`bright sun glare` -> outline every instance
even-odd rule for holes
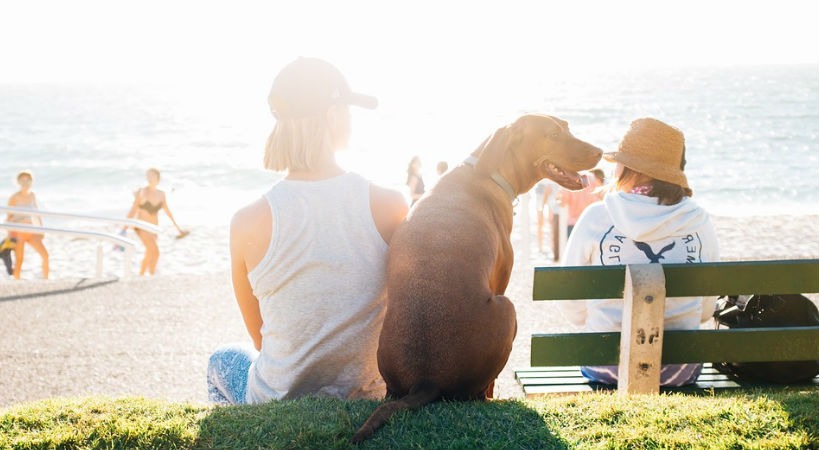
[[[375,1],[235,2],[170,1],[118,2],[80,0],[75,2],[36,1],[6,2],[0,6],[0,52],[3,68],[0,81],[75,80],[97,81],[189,79],[247,79],[253,74],[265,80],[283,63],[299,55],[318,55],[340,62],[364,82],[370,82],[365,73],[398,75],[400,81],[417,80],[433,90],[453,79],[465,81],[486,79],[533,67],[565,68],[616,65],[816,62],[817,31],[810,1],[791,0],[758,2],[701,0],[662,2],[642,0],[567,2],[518,1],[469,3],[426,1],[399,3]]]
[[[383,103],[377,114],[397,114],[389,105],[399,105],[403,111],[480,104],[487,98],[512,97],[530,83],[548,76],[639,66],[780,63],[817,63],[819,34],[810,0],[781,0],[776,2],[691,0],[663,2],[645,0],[562,2],[533,1],[447,2],[424,0],[415,2],[353,1],[248,2],[164,1],[119,2],[98,0],[62,1],[0,2],[0,82],[181,82],[196,89],[204,106],[227,94],[263,100],[270,82],[278,69],[297,56],[318,56],[336,63],[346,73],[354,88],[379,95]],[[475,126],[482,134],[493,126],[474,117]],[[254,116],[252,120],[262,123],[270,118]],[[428,161],[424,168],[431,171],[435,161]],[[412,117],[422,124],[425,117]]]

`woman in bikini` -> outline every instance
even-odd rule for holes
[[[179,232],[178,238],[186,236],[189,232],[180,228],[176,222],[168,206],[165,193],[157,188],[160,178],[160,172],[154,168],[149,168],[146,173],[147,186],[143,187],[136,191],[132,207],[128,214],[127,218],[134,218],[154,224],[158,224],[158,214],[161,209],[165,212]],[[157,235],[140,229],[135,229],[136,233],[144,245],[146,250],[140,269],[140,275],[144,275],[146,271],[152,276],[155,272],[160,253],[157,243]]]
[[[42,264],[42,277],[48,280],[49,272],[49,255],[43,243],[43,234],[39,234],[23,232],[10,232],[10,238],[17,240],[14,250],[15,262],[12,276],[16,279],[20,279],[24,255],[25,244],[31,246],[40,255]],[[16,176],[19,190],[10,197],[8,206],[23,209],[38,209],[35,193],[30,190],[33,183],[33,174],[28,171],[22,171]],[[12,223],[37,225],[42,226],[42,219],[38,216],[9,213],[7,217],[7,222]]]

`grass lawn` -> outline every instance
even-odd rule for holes
[[[698,396],[676,394],[623,398],[609,392],[549,397],[533,401],[439,402],[413,412],[399,413],[359,449],[409,449],[461,449],[484,448],[511,449],[572,448],[819,448],[819,388],[800,390],[761,390]],[[267,448],[310,449],[355,448],[347,441],[373,410],[378,402],[312,398],[241,407],[212,407],[134,398],[86,398],[82,399],[56,399],[24,404],[0,410],[0,449],[110,449],[143,448],[193,449],[208,448]]]

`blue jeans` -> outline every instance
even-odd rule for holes
[[[251,344],[232,344],[219,347],[210,357],[207,372],[208,396],[211,402],[222,405],[229,405],[246,404],[245,400],[249,368],[254,360],[258,357],[259,353]]]
[[[661,367],[660,376],[660,382],[661,386],[684,386],[695,382],[702,370],[702,364],[666,364]],[[616,385],[618,380],[618,366],[583,366],[580,368],[583,376],[592,381],[607,384],[611,384]]]

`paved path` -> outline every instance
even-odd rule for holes
[[[200,402],[206,401],[205,370],[209,353],[220,343],[245,339],[244,327],[231,295],[228,276],[223,274],[214,276],[183,276],[125,281],[103,280],[3,283],[0,287],[0,406],[36,399],[61,396],[112,395],[142,395],[148,397]]]
[[[246,340],[246,332],[233,299],[227,274],[212,275],[182,275],[123,281],[114,279],[94,280],[68,280],[45,282],[2,282],[0,288],[0,407],[20,402],[52,397],[96,395],[135,395],[179,401],[206,402],[205,372],[208,355],[218,344]],[[515,273],[507,294],[517,301],[519,317],[523,318],[510,362],[497,383],[498,397],[516,397],[521,393],[514,381],[512,368],[528,365],[529,334],[542,328],[536,317],[547,315],[543,310],[537,313],[531,300],[531,269],[523,265]]]

